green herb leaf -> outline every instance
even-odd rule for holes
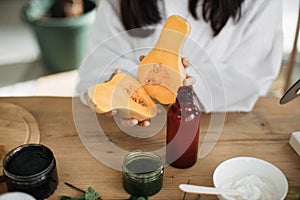
[[[77,198],[72,198],[68,196],[61,196],[61,200],[80,200]]]
[[[88,187],[88,189],[84,196],[85,198],[85,200],[95,200],[100,199],[100,198],[99,194],[93,189],[94,188]]]
[[[101,197],[92,187],[88,187],[87,192],[86,190],[85,194],[82,195],[78,198],[73,198],[66,196],[61,196],[61,199],[59,200],[97,200],[101,199]]]
[[[80,195],[80,198],[77,200],[85,200],[85,195],[84,193],[81,197]]]

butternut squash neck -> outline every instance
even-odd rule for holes
[[[176,16],[170,16],[164,25],[159,38],[154,48],[155,49],[165,50],[175,54],[180,55],[181,53],[182,47],[187,35],[188,35],[190,31],[190,27],[187,21],[183,18],[175,15]]]

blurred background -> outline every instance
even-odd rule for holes
[[[29,26],[22,21],[20,17],[21,9],[26,1],[22,0],[0,0],[0,96],[19,96],[38,95],[71,96],[74,94],[74,86],[76,82],[77,76],[76,70],[63,70],[66,72],[60,73],[57,71],[50,70],[42,63],[40,58],[41,53],[35,36]],[[270,95],[281,97],[285,89],[286,78],[294,42],[298,16],[299,8],[299,0],[283,0],[283,20],[284,42],[284,57],[282,61],[282,69],[280,74],[270,90]],[[293,66],[289,85],[300,78],[300,60],[299,51],[295,52],[295,62]],[[98,1],[94,1],[98,5]],[[297,45],[299,48],[300,42]],[[33,91],[33,85],[35,89]]]

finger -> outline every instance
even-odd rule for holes
[[[104,114],[108,117],[112,117],[113,116],[112,112],[108,112]]]
[[[190,86],[194,84],[195,84],[196,81],[194,77],[190,76],[186,76],[188,77],[185,79],[184,78],[183,85],[186,86]]]
[[[106,113],[106,116],[111,117],[115,115],[116,113],[117,115],[117,110],[113,110],[111,111]]]
[[[157,112],[159,115],[162,111],[159,107]]]
[[[138,120],[134,119],[123,119],[122,122],[123,126],[126,126],[133,127],[138,124]]]
[[[112,77],[117,74],[121,73],[123,72],[119,69],[117,69],[112,73]]]
[[[150,121],[143,121],[139,123],[139,126],[146,127],[147,127],[151,124]]]
[[[116,69],[114,73],[116,74],[121,73],[123,72],[119,69]]]
[[[116,69],[111,75],[108,81],[112,79],[116,74],[122,73],[123,72],[119,69]]]
[[[145,57],[146,56],[142,55],[139,57],[139,61],[142,61]]]
[[[188,68],[186,67],[190,66],[190,64],[188,60],[186,59],[188,58],[182,57],[181,60],[184,67],[184,68]]]

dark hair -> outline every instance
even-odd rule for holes
[[[121,10],[122,22],[126,30],[129,30],[135,28],[140,28],[144,26],[145,25],[149,25],[158,23],[161,19],[161,17],[159,13],[157,2],[157,0],[121,0]]]
[[[161,21],[161,17],[158,9],[157,0],[122,0],[120,5],[121,9],[122,22],[126,30],[128,30],[136,28],[140,28],[147,25],[155,24]],[[202,0],[202,16],[205,21],[210,24],[215,37],[220,32],[230,17],[237,21],[240,19],[241,13],[241,5],[244,0]],[[189,4],[188,7],[189,11],[195,19],[199,19],[199,16],[197,15],[197,11],[199,0],[189,0]]]

